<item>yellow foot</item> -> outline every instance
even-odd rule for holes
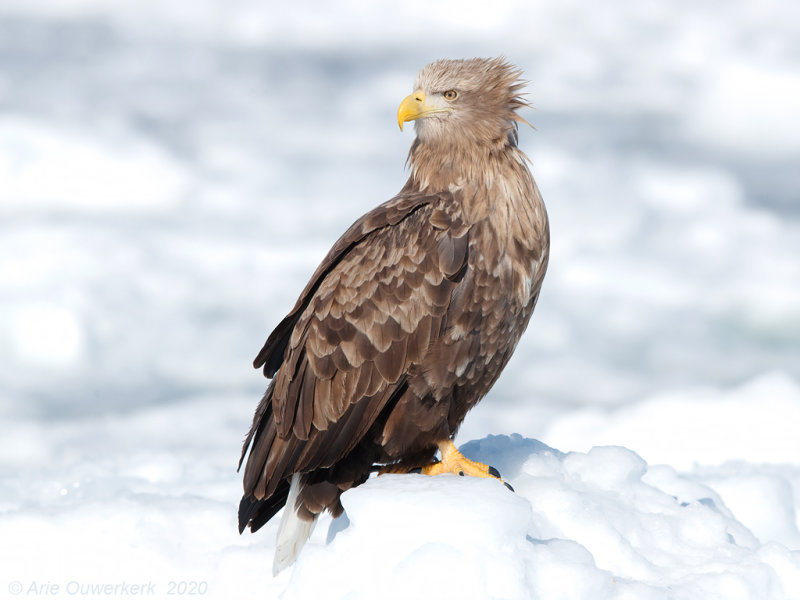
[[[508,488],[513,491],[513,487],[502,479],[499,472],[495,468],[488,465],[470,460],[465,457],[460,453],[450,439],[438,443],[442,458],[441,461],[432,463],[421,468],[421,473],[428,475],[437,475],[445,473],[450,473],[462,476],[469,476],[489,478],[494,478],[499,480]]]

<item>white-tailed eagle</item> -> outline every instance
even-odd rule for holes
[[[467,412],[489,391],[510,358],[534,310],[548,263],[549,227],[545,206],[517,142],[518,109],[527,105],[521,96],[520,71],[503,59],[438,60],[424,67],[415,79],[414,90],[398,107],[398,124],[414,120],[417,134],[409,152],[410,178],[397,195],[361,217],[337,241],[312,276],[290,313],[278,324],[253,362],[271,381],[257,409],[242,451],[240,466],[249,449],[244,475],[244,494],[239,509],[239,528],[256,531],[287,504],[278,537],[274,573],[294,561],[320,512],[342,513],[341,493],[364,482],[376,468],[391,472],[454,473],[496,478],[496,470],[461,456],[451,441]]]

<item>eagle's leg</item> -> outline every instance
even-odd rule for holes
[[[379,476],[386,474],[396,474],[419,473],[427,475],[437,475],[448,473],[464,476],[472,476],[498,479],[513,492],[513,487],[502,479],[499,473],[494,467],[468,459],[460,453],[450,439],[437,443],[442,457],[441,461],[435,458],[427,464],[421,464],[415,460],[398,462],[386,465],[374,465],[372,471],[377,471]]]
[[[473,461],[463,456],[458,450],[450,439],[438,443],[441,455],[441,460],[427,465],[421,468],[421,473],[428,475],[437,475],[445,473],[450,473],[462,476],[468,475],[477,477],[494,478],[499,480],[513,492],[513,488],[508,483],[502,480],[499,473],[495,468],[485,464]]]
[[[379,476],[386,474],[397,474],[420,473],[422,468],[421,466],[415,466],[400,462],[386,465],[377,466],[373,467],[373,471],[377,470]]]

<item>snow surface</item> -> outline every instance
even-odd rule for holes
[[[585,2],[447,1],[425,5],[351,1],[277,3],[248,0],[3,0],[0,14],[0,597],[165,597],[190,595],[220,598],[800,598],[800,176],[800,69],[800,5],[782,2]],[[249,363],[332,242],[356,217],[401,188],[410,134],[395,130],[394,113],[420,67],[434,58],[503,54],[524,69],[535,110],[523,115],[537,127],[520,133],[551,215],[552,262],[533,322],[499,383],[466,420],[457,440],[467,455],[493,464],[517,489],[513,494],[496,482],[452,477],[382,476],[342,496],[347,517],[321,520],[295,567],[271,578],[276,521],[253,535],[237,535],[235,513],[241,488],[235,469],[241,441],[265,382]]]

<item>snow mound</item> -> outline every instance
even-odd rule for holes
[[[346,514],[336,520],[323,516],[295,565],[272,578],[271,567],[279,517],[254,535],[236,533],[236,509],[242,484],[233,464],[252,402],[245,396],[227,398],[222,416],[218,397],[200,397],[173,405],[144,407],[126,414],[44,420],[12,417],[0,423],[0,511],[0,590],[16,589],[29,596],[109,597],[108,593],[90,593],[106,585],[119,586],[119,594],[131,594],[130,585],[140,585],[150,598],[167,598],[183,592],[208,598],[337,598],[582,599],[795,599],[800,597],[800,535],[797,530],[799,468],[776,464],[728,463],[680,474],[671,466],[649,465],[633,451],[612,445],[566,454],[522,435],[491,436],[461,445],[464,455],[494,465],[515,488],[515,494],[495,480],[448,476],[396,475],[376,476],[342,496]]]
[[[733,517],[714,490],[666,467],[650,468],[636,453],[621,447],[597,447],[586,453],[562,453],[536,441],[516,435],[490,437],[466,444],[462,449],[468,456],[493,463],[516,488],[513,494],[496,481],[454,477],[388,476],[373,479],[342,496],[347,515],[344,524],[333,520],[326,533],[317,533],[299,558],[282,598],[286,600],[317,597],[349,598],[572,598],[797,598],[800,594],[800,555],[773,541],[762,542]]]

